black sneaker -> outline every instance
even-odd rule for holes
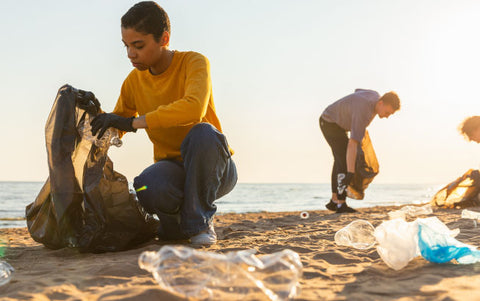
[[[337,209],[337,203],[333,202],[332,198],[331,200],[330,198],[329,204],[328,202],[325,206],[328,210],[332,211],[336,211]]]
[[[336,209],[336,213],[354,213],[358,211],[350,207],[345,203],[344,202],[341,206]]]

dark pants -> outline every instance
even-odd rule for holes
[[[327,142],[330,146],[333,154],[334,160],[331,177],[331,185],[332,193],[337,193],[338,200],[346,200],[346,189],[340,194],[338,194],[339,175],[340,173],[340,177],[344,177],[347,172],[347,167],[346,156],[348,143],[349,139],[346,131],[335,123],[328,122],[321,118],[320,119],[320,127],[323,134]]]
[[[150,213],[155,214],[159,217],[161,224],[159,231],[160,238],[167,239],[183,239],[191,237],[207,229],[217,209],[214,201],[228,193],[233,189],[237,181],[237,175],[236,168],[229,151],[227,141],[224,135],[211,125],[207,123],[201,123],[194,126],[187,135],[181,145],[181,154],[183,162],[171,160],[162,160],[150,166],[134,179],[134,186],[136,190],[146,185],[146,189],[140,189],[137,193],[140,204]]]

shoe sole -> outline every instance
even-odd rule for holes
[[[206,234],[200,234],[199,236],[194,239],[190,241],[192,245],[198,245],[207,246],[215,244],[217,241],[217,239],[216,238],[212,238],[210,235]]]

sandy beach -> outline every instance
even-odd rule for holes
[[[403,269],[396,271],[388,267],[379,256],[375,248],[360,251],[349,247],[338,247],[334,242],[334,233],[355,219],[369,220],[375,227],[388,218],[387,213],[400,207],[375,207],[362,209],[358,213],[338,215],[324,210],[310,211],[308,219],[302,219],[299,212],[232,214],[215,216],[215,225],[219,240],[216,245],[201,249],[220,253],[248,249],[256,249],[259,255],[273,253],[288,248],[298,253],[304,266],[300,293],[295,300],[480,300],[480,291],[476,291],[480,284],[480,265],[439,264],[430,263],[421,257],[414,259]],[[161,289],[150,273],[140,269],[137,262],[139,254],[146,250],[155,251],[168,242],[153,241],[138,248],[122,252],[97,254],[81,254],[71,249],[50,250],[31,239],[26,228],[0,229],[0,237],[9,244],[3,258],[15,268],[15,274],[10,283],[0,287],[0,300],[188,300],[182,296]],[[480,245],[480,227],[475,228],[472,220],[460,219],[461,209],[434,209],[434,214],[451,229],[460,228],[460,233],[456,238],[462,242],[476,246]]]

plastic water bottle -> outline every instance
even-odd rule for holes
[[[114,128],[108,128],[101,138],[99,140],[97,137],[94,143],[97,147],[102,148],[107,148],[113,145],[117,147],[119,147],[123,144],[119,136],[118,130]]]
[[[299,284],[303,267],[298,254],[288,249],[268,255],[255,256],[255,250],[245,250],[223,254],[200,251],[184,246],[172,246],[163,246],[158,252],[147,251],[142,253],[138,259],[140,267],[152,273],[155,279],[162,288],[189,297],[212,300],[242,300],[246,297],[259,296],[254,299],[285,300],[293,298],[299,293]]]
[[[11,279],[14,271],[14,269],[11,265],[4,261],[0,261],[0,286],[7,284]]]
[[[355,220],[349,224],[345,227],[336,232],[334,239],[336,244],[340,246],[349,246],[353,247],[357,249],[367,249],[372,247],[375,243],[375,238],[374,233],[375,229],[371,223],[365,220]]]
[[[117,129],[113,128],[108,128],[100,139],[97,138],[98,132],[96,137],[92,135],[90,122],[91,122],[89,114],[85,114],[83,125],[79,127],[80,134],[82,138],[87,140],[96,145],[97,147],[102,149],[107,148],[113,145],[117,147],[122,147],[123,143],[119,137],[119,133]]]

